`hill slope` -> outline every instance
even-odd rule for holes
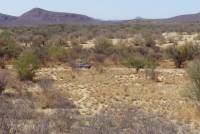
[[[17,17],[3,14],[0,13],[0,25],[3,25],[8,24],[16,20],[17,18]]]
[[[0,14],[0,25],[15,26],[22,26],[33,25],[52,24],[93,24],[100,23],[101,21],[84,15],[69,13],[55,12],[49,11],[39,8],[35,8],[25,13],[18,17],[15,17],[7,15]]]
[[[198,14],[193,14],[183,15],[172,17],[173,18],[164,19],[160,20],[163,22],[172,23],[199,23],[200,21],[200,13],[196,13]]]

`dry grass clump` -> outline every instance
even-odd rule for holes
[[[187,70],[187,72],[193,83],[193,90],[191,91],[194,96],[195,96],[197,100],[200,100],[200,62],[199,60],[195,60],[189,64]]]
[[[164,118],[149,114],[142,111],[135,107],[124,106],[120,106],[120,107],[109,108],[109,110],[105,112],[103,112],[97,115],[90,118],[86,118],[85,121],[81,121],[80,125],[71,132],[74,134],[104,134],[110,133],[109,134],[113,133],[126,134],[151,134],[149,133],[156,134],[187,134],[186,130]]]
[[[72,126],[76,120],[75,121],[75,117],[79,114],[74,110],[69,108],[67,109],[62,109],[54,110],[54,112],[50,115],[46,115],[42,113],[37,112],[35,108],[36,108],[32,102],[35,102],[32,100],[33,101],[26,99],[14,99],[12,100],[8,98],[2,97],[0,98],[1,102],[0,107],[1,108],[0,113],[0,133],[5,134],[48,134],[53,132],[54,133],[69,133]]]
[[[45,100],[40,100],[33,94],[26,92],[28,93],[22,93],[21,96],[9,96],[2,94],[0,97],[0,102],[1,100],[0,107],[0,133],[11,134],[38,134],[59,133],[69,133],[71,127],[74,123],[76,121],[75,116],[76,118],[79,114],[76,109],[75,105],[61,94],[60,91],[52,90],[52,81],[50,80],[43,80],[46,78],[44,78],[38,82],[43,89],[42,95],[43,93],[46,98],[48,103],[46,103],[46,109],[43,109],[39,108],[38,101],[43,101]],[[50,111],[47,114],[46,111]]]

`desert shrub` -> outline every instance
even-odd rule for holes
[[[168,43],[176,43],[176,39],[173,37],[168,37]]]
[[[161,34],[162,35],[157,35],[157,42],[161,45],[166,43],[167,42],[164,36]]]
[[[6,33],[8,32],[4,33],[1,33],[0,36],[0,54],[2,57],[13,58],[11,57],[16,57],[20,52],[20,48],[16,45],[16,41],[12,38],[11,37],[10,33]]]
[[[158,76],[156,75],[158,75],[155,70],[156,70],[156,68],[158,64],[154,59],[148,59],[146,63],[145,72],[146,73],[146,77],[149,78],[154,81],[158,81]]]
[[[200,60],[195,60],[189,64],[187,68],[187,72],[192,81],[194,85],[194,89],[193,91],[195,92],[193,92],[195,96],[199,101],[200,99]]]
[[[39,67],[39,60],[37,56],[32,52],[24,52],[23,54],[16,59],[14,63],[14,67],[17,71],[19,75],[21,80],[32,80],[35,74],[35,72]]]
[[[2,47],[0,51],[2,55],[7,56],[9,58],[16,57],[20,52],[21,51],[19,47],[16,47],[18,46],[14,43],[16,42],[9,42],[8,44]]]
[[[98,53],[108,55],[112,54],[112,49],[113,51],[112,47],[113,49],[113,44],[111,40],[103,38],[98,38],[95,42],[95,48],[94,49],[95,53]]]
[[[137,47],[136,50],[137,52],[144,56],[148,54],[150,49],[149,48],[144,46],[139,46],[141,47]]]
[[[167,55],[171,58],[172,58],[175,63],[175,64],[177,68],[181,68],[181,67],[184,61],[185,62],[187,60],[191,60],[195,58],[195,57],[199,55],[200,50],[199,46],[188,42],[185,43],[185,44],[181,46],[177,46],[173,45],[174,46],[169,46],[166,51]]]
[[[187,60],[187,52],[184,46],[177,46],[173,45],[175,46],[169,46],[166,50],[167,55],[171,58],[172,58],[177,68],[181,68],[181,67],[183,63],[183,62]]]
[[[199,45],[195,44],[191,42],[185,42],[184,46],[183,46],[186,52],[187,56],[187,60],[192,60],[200,54],[200,49]]]
[[[71,101],[66,98],[68,97],[66,97],[61,93],[57,91],[54,89],[50,89],[44,93],[47,100],[46,103],[46,105],[42,107],[45,109],[45,108],[58,109],[64,109],[71,108],[75,108],[75,106],[72,102],[71,104]]]
[[[3,94],[1,93],[5,90],[7,83],[7,73],[2,71],[0,73],[0,94]]]
[[[145,41],[142,35],[135,35],[132,43],[137,46],[143,46],[145,43]]]
[[[0,68],[4,69],[5,67],[5,63],[6,65],[5,60],[4,58],[0,58]]]
[[[53,84],[53,80],[48,78],[49,77],[43,77],[41,78],[37,81],[38,85],[42,88],[44,92],[48,92],[48,90],[50,90],[52,88]]]
[[[32,44],[34,45],[45,46],[47,41],[47,35],[44,33],[40,34],[42,33],[40,33],[36,35],[32,38]]]
[[[71,42],[71,47],[75,46],[80,45],[80,41],[76,39],[73,39],[69,42]]]
[[[48,62],[49,58],[48,53],[47,49],[48,51],[48,46],[41,46],[33,45],[35,46],[31,46],[30,48],[31,49],[27,51],[33,51],[34,53],[38,58],[41,64],[45,64],[47,60]]]
[[[0,46],[4,45],[11,39],[11,35],[10,32],[6,31],[4,31],[0,33]]]
[[[155,45],[156,43],[154,38],[153,37],[150,33],[146,33],[148,34],[144,34],[145,46],[150,47],[156,46]]]
[[[52,59],[62,59],[65,55],[65,49],[63,45],[61,44],[54,44],[56,45],[51,45],[47,48],[48,56]]]
[[[54,84],[52,79],[46,78],[48,77],[44,77],[40,79],[37,82],[39,86],[43,89],[43,94],[45,98],[46,102],[44,106],[42,107],[45,108],[58,109],[62,109],[75,108],[75,104],[74,106],[73,104],[65,95],[67,94],[62,94],[61,91],[55,90]]]
[[[90,49],[85,49],[87,48],[83,49],[83,47],[81,45],[77,44],[75,45],[74,45],[71,47],[67,49],[66,54],[66,59],[69,65],[74,71],[77,70],[77,66],[76,66],[78,62],[85,62],[85,63],[89,62],[90,58],[91,60],[92,54],[90,53],[94,52]]]
[[[136,68],[136,72],[137,74],[140,69],[145,67],[147,62],[147,59],[142,57],[132,57],[134,58],[129,58],[124,61],[124,65],[126,65],[128,67],[132,67]]]
[[[200,33],[198,33],[196,37],[195,36],[194,40],[200,40]]]
[[[67,52],[67,56],[68,60],[73,60],[80,59],[81,58],[81,54],[83,51],[83,47],[79,44],[74,44],[71,46],[72,47],[68,49]]]

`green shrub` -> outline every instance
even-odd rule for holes
[[[194,89],[193,91],[195,92],[193,92],[195,96],[199,101],[200,99],[200,60],[195,60],[189,64],[187,68],[187,72],[192,81],[194,85]]]
[[[39,67],[39,60],[37,56],[32,52],[26,52],[24,53],[20,56],[18,57],[14,63],[14,67],[17,71],[19,75],[21,80],[32,80],[35,74],[35,72]]]
[[[8,42],[8,44],[1,48],[0,53],[5,56],[8,56],[8,58],[16,57],[20,52],[20,48],[17,47],[15,43],[16,42]]]
[[[16,41],[11,37],[10,33],[6,32],[4,32],[0,34],[0,54],[2,57],[6,57],[5,56],[9,58],[16,57],[20,52],[20,50],[18,46],[17,48]]]
[[[49,57],[53,59],[59,59],[63,58],[63,57],[65,54],[65,49],[63,45],[57,44],[59,45],[52,45],[47,48],[48,54]]]
[[[185,62],[187,60],[192,60],[197,56],[199,55],[200,50],[199,46],[188,42],[187,41],[184,45],[180,46],[174,46],[176,45],[168,47],[166,51],[168,56],[173,59],[177,68],[181,68],[181,67],[184,61]]]
[[[187,52],[184,46],[177,46],[173,45],[175,46],[171,46],[166,49],[166,52],[169,57],[172,58],[177,68],[181,68],[183,63],[183,62],[187,60]]]
[[[132,58],[128,58],[127,60],[125,60],[124,64],[128,67],[132,67],[136,68],[136,73],[138,73],[141,68],[145,68],[145,67],[147,63],[147,59],[142,57],[136,57]]]

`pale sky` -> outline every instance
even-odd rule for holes
[[[200,12],[200,0],[1,0],[0,9],[0,13],[12,15],[16,15],[18,16],[27,11],[33,8],[37,7],[42,8],[53,11],[57,11],[83,14],[92,17],[100,19],[109,20],[132,19],[136,17],[151,18],[164,18],[184,14],[196,13]]]

